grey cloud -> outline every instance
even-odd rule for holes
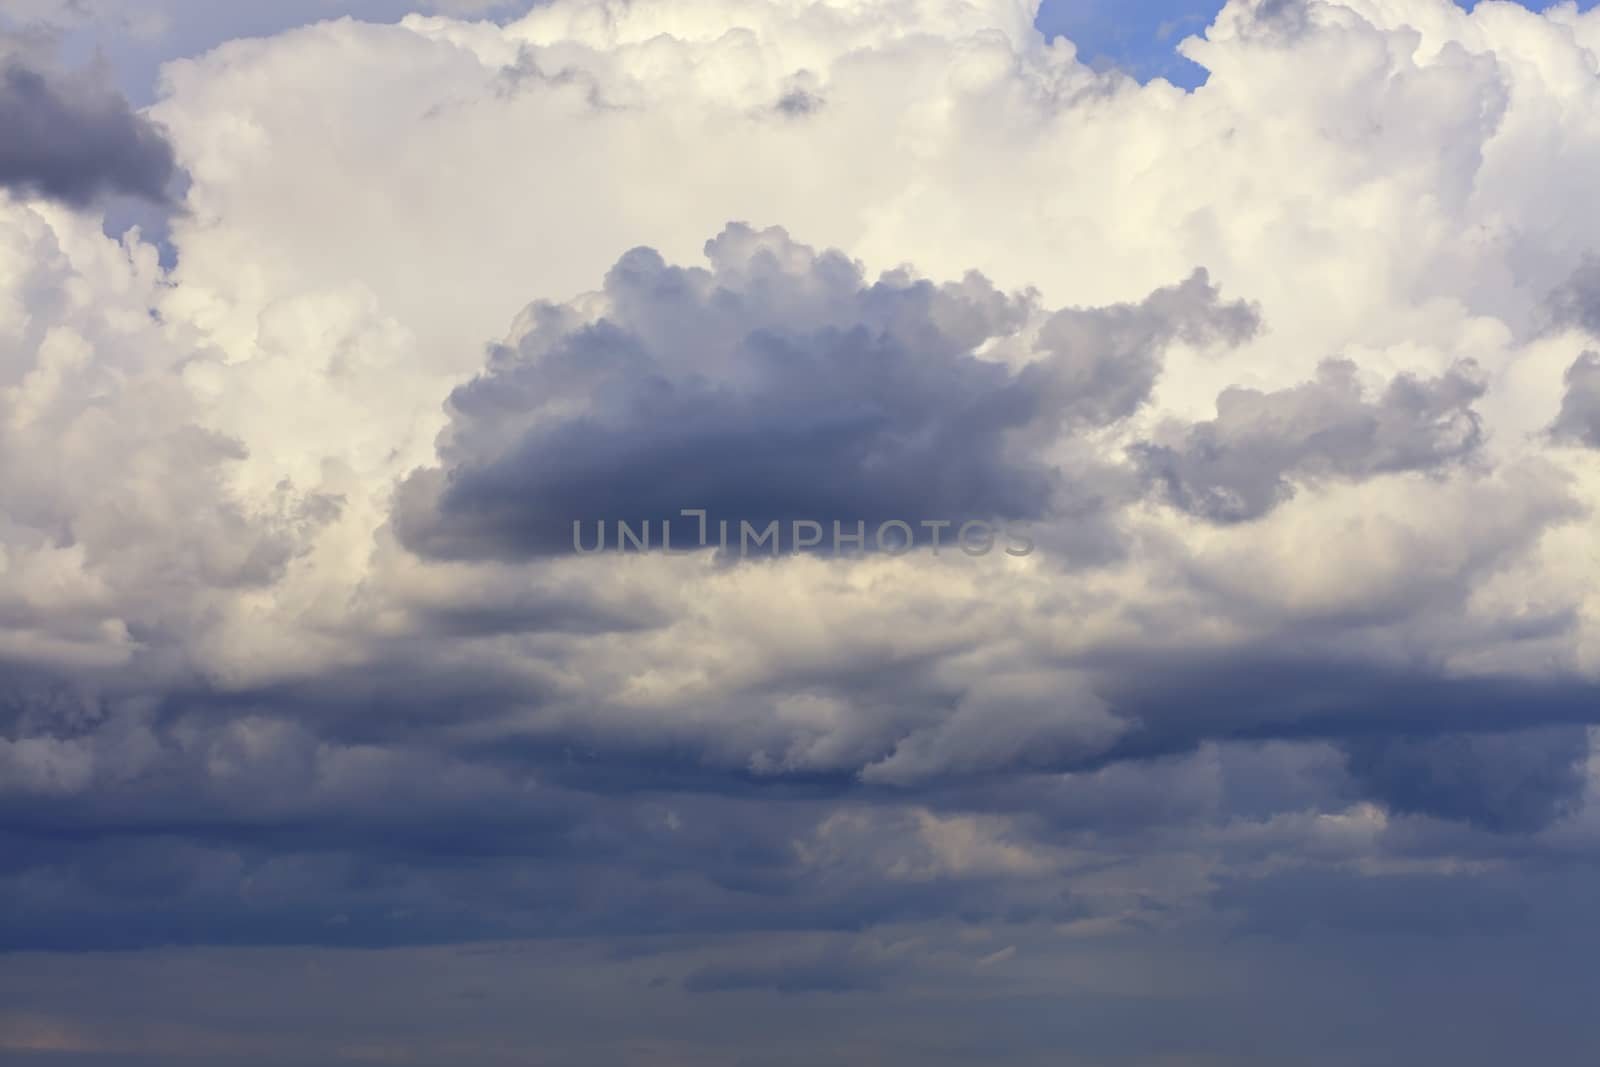
[[[572,306],[536,305],[525,313],[519,337],[494,351],[486,372],[451,396],[451,426],[439,443],[443,467],[417,472],[403,485],[396,502],[396,528],[409,548],[432,556],[517,558],[572,550],[572,521],[662,521],[690,507],[761,526],[771,521],[1028,519],[1048,514],[1061,478],[1039,454],[1062,434],[1108,424],[1128,415],[1149,397],[1166,343],[1236,343],[1256,328],[1250,307],[1223,303],[1203,272],[1136,305],[1039,314],[1030,295],[1003,295],[977,274],[940,286],[898,270],[867,284],[858,266],[835,252],[815,253],[782,232],[733,225],[706,246],[712,269],[670,267],[649,248],[627,253],[605,279],[603,315],[587,318]],[[1011,346],[1035,357],[1019,370],[976,354],[986,346]]]
[[[1550,323],[1559,326],[1577,326],[1592,333],[1600,333],[1600,257],[1586,256],[1567,280],[1552,292],[1546,302],[1545,310]]]
[[[803,89],[796,88],[789,91],[782,95],[775,106],[777,110],[787,116],[794,117],[802,116],[812,113],[822,106],[822,99]]]
[[[1273,30],[1293,38],[1303,37],[1311,27],[1311,11],[1307,0],[1260,0],[1254,11],[1254,24],[1267,26]]]
[[[824,106],[826,101],[817,77],[809,71],[801,70],[789,79],[784,91],[775,105],[777,111],[789,118],[801,118],[814,113]]]
[[[1357,793],[1389,807],[1514,833],[1537,828],[1571,806],[1584,731],[1569,724],[1495,738],[1489,732],[1593,717],[1594,687],[1441,682],[1418,676],[1387,677],[1355,664],[1148,661],[1115,666],[1104,701],[1136,726],[1107,750],[1034,750],[1004,737],[942,774],[922,773],[885,790],[850,774],[768,777],[707,766],[708,738],[638,739],[624,726],[572,723],[530,744],[513,732],[486,738],[467,676],[431,681],[428,660],[383,665],[382,691],[365,698],[340,681],[296,692],[223,694],[167,707],[98,701],[64,684],[34,679],[0,722],[0,802],[7,819],[0,850],[0,949],[285,942],[375,946],[518,936],[838,928],[961,915],[972,922],[1085,919],[1085,899],[1065,894],[1046,847],[1073,844],[1100,863],[1132,862],[1146,842],[1179,829],[1196,836],[1229,819],[1341,808],[1353,799],[1325,752],[1344,750]],[[840,975],[801,964],[797,969],[706,971],[703,988],[819,989]],[[1035,698],[1038,679],[978,695],[986,713]],[[972,742],[979,724],[955,720],[942,738]],[[1481,731],[1467,741],[1436,733],[1444,725]],[[928,832],[926,809],[955,820]],[[975,811],[998,817],[993,825],[964,821]],[[1282,832],[1279,847],[1296,848],[1296,833]]]
[[[1038,346],[1050,356],[1027,367],[1023,374],[1029,385],[1047,399],[1057,418],[1072,426],[1105,426],[1130,416],[1148,400],[1161,368],[1160,358],[1165,345],[1175,339],[1192,345],[1238,345],[1254,336],[1260,325],[1258,312],[1245,302],[1219,303],[1218,292],[1204,269],[1198,269],[1181,284],[1154,292],[1140,304],[1088,309],[1067,309],[1054,313],[1040,329]]]
[[[1564,373],[1565,390],[1559,414],[1551,427],[1551,435],[1559,441],[1582,445],[1589,448],[1600,448],[1600,353],[1585,350]]]
[[[1188,751],[1209,740],[1349,740],[1360,737],[1429,737],[1448,733],[1489,735],[1596,722],[1600,717],[1600,686],[1579,676],[1561,675],[1533,679],[1502,675],[1455,680],[1420,667],[1385,666],[1332,652],[1324,635],[1320,654],[1310,655],[1297,648],[1297,638],[1316,640],[1312,635],[1285,635],[1288,652],[1264,647],[1228,654],[1149,649],[1104,659],[1099,663],[1101,695],[1118,715],[1138,724],[1087,765],[1094,766]]]
[[[951,712],[935,724],[916,728],[895,743],[892,753],[861,771],[864,782],[899,784],[978,773],[1082,763],[1107,749],[1126,727],[1090,689],[1085,680],[1069,672],[1043,672],[986,678],[975,685]]]
[[[23,49],[0,45],[0,186],[21,194],[43,196],[81,207],[109,194],[122,194],[156,202],[168,202],[178,171],[173,148],[159,127],[133,110],[126,99],[95,70],[65,71],[26,55]]]
[[[1465,821],[1496,832],[1523,833],[1538,831],[1575,810],[1582,798],[1589,745],[1586,727],[1579,724],[1516,732],[1485,734],[1449,734],[1423,737],[1381,736],[1355,738],[1345,743],[1349,770],[1372,798],[1394,812]]]
[[[1353,361],[1325,360],[1315,381],[1269,394],[1237,386],[1223,391],[1217,399],[1217,419],[1188,426],[1168,426],[1152,441],[1135,446],[1134,454],[1151,485],[1172,505],[1215,523],[1241,522],[1261,517],[1293,495],[1295,480],[1358,479],[1386,473],[1434,469],[1469,456],[1482,443],[1482,422],[1470,405],[1485,392],[1474,365],[1463,362],[1436,379],[1422,380],[1403,375],[1394,379],[1379,399],[1365,398]]]

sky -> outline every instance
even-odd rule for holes
[[[125,93],[140,106],[152,102],[157,95],[161,65],[168,60],[203,52],[232,39],[272,34],[324,19],[348,16],[368,21],[392,22],[429,5],[408,0],[275,0],[270,4],[241,3],[236,0],[150,0],[136,5],[125,0],[10,0],[0,7],[0,17],[15,24],[48,22],[68,31],[65,51],[82,60],[99,53],[108,58]],[[1187,89],[1204,82],[1206,69],[1175,51],[1179,40],[1203,31],[1223,5],[1213,0],[1046,0],[1038,8],[1035,25],[1045,37],[1062,36],[1073,42],[1083,63],[1099,67],[1116,66],[1143,81],[1158,76]],[[529,5],[511,0],[439,0],[431,8],[473,17],[506,20]],[[1529,0],[1520,5],[1539,12],[1557,5],[1555,0]],[[1576,0],[1579,9],[1588,10],[1596,0]],[[1458,0],[1460,6],[1471,9],[1473,0]]]
[[[1600,888],[1600,215],[1600,11],[1439,0],[1231,0],[1222,6],[1033,4],[1019,0],[557,0],[542,4],[0,0],[0,1065],[530,1065],[1064,1064],[1079,1067],[1580,1063],[1600,1041],[1592,902]]]
[[[1206,69],[1176,52],[1175,47],[1182,38],[1203,32],[1223,5],[1217,2],[1203,3],[1183,0],[1048,0],[1041,5],[1035,24],[1044,36],[1063,36],[1073,41],[1083,62],[1100,66],[1116,66],[1143,80],[1159,77],[1189,89],[1205,81]],[[1551,0],[1534,0],[1520,5],[1539,12],[1556,5]],[[1594,6],[1594,0],[1585,0],[1577,5],[1584,11]],[[1471,9],[1474,0],[1461,0],[1460,6]]]

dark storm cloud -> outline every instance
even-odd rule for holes
[[[1038,326],[1037,359],[1018,370],[975,354],[985,344],[1015,343],[1037,315],[1029,297],[1003,295],[978,275],[940,286],[896,271],[868,285],[857,266],[836,253],[815,254],[782,233],[733,226],[706,246],[714,270],[672,268],[648,248],[627,253],[605,279],[606,314],[595,322],[567,308],[537,305],[520,340],[496,350],[486,372],[451,397],[452,424],[440,444],[445,467],[416,473],[403,486],[396,503],[397,528],[409,548],[433,556],[513,558],[572,551],[572,521],[652,523],[672,519],[680,548],[694,529],[679,510],[704,507],[713,520],[855,522],[1034,518],[1048,513],[1060,479],[1040,451],[1062,432],[1106,425],[1131,413],[1150,395],[1164,345],[1174,340],[1235,343],[1255,330],[1255,314],[1243,304],[1223,304],[1203,272],[1136,305],[1057,312]]]
[[[1497,832],[1521,833],[1538,831],[1573,811],[1582,799],[1589,745],[1586,727],[1574,725],[1511,733],[1356,738],[1346,742],[1349,771],[1373,799],[1394,812],[1463,821]]]
[[[1128,849],[1175,825],[1199,834],[1207,824],[1256,807],[1256,817],[1371,800],[1389,810],[1511,834],[1536,831],[1571,810],[1581,788],[1586,724],[1597,717],[1597,688],[1577,681],[1451,680],[1346,660],[1163,655],[1090,663],[1109,707],[1136,727],[1104,750],[1045,758],[1024,744],[1011,764],[920,777],[908,786],[881,789],[855,775],[761,777],[738,765],[708,765],[712,739],[641,737],[625,723],[574,721],[544,726],[533,743],[473,736],[512,706],[512,693],[472,695],[469,671],[434,680],[423,662],[387,661],[368,690],[342,674],[298,689],[234,693],[224,702],[195,693],[164,713],[82,700],[65,685],[34,684],[31,707],[8,714],[0,746],[0,806],[7,832],[0,844],[0,950],[106,948],[178,943],[389,945],[507,937],[773,929],[842,929],[960,915],[968,921],[1073,921],[1086,915],[1047,870],[944,871],[902,804],[948,813],[1001,812],[1030,821],[1045,839],[1087,834],[1097,848]],[[805,968],[702,973],[701,988],[821,989],[845,975]],[[1187,757],[1214,741],[1234,754],[1217,764]],[[1324,755],[1343,752],[1347,779]],[[1214,801],[1210,774],[1226,777]]]
[[[500,938],[771,929],[845,929],[875,922],[932,920],[955,909],[977,920],[1009,914],[1069,915],[1057,887],[997,872],[934,872],[913,881],[883,877],[889,864],[923,868],[931,861],[912,821],[891,814],[862,820],[824,862],[807,862],[796,848],[837,812],[837,796],[782,789],[683,793],[587,793],[543,784],[540,772],[509,774],[489,763],[469,765],[418,752],[317,744],[304,734],[287,745],[269,736],[283,727],[257,721],[253,738],[191,722],[164,740],[168,756],[132,781],[101,780],[80,796],[33,801],[0,792],[7,823],[0,845],[0,951],[130,948],[167,944],[316,944],[381,946]]]
[[[1157,441],[1138,445],[1133,452],[1147,479],[1174,506],[1215,523],[1241,522],[1259,518],[1292,496],[1296,480],[1361,479],[1392,472],[1432,469],[1470,456],[1482,441],[1482,425],[1471,405],[1485,390],[1472,363],[1462,364],[1435,379],[1395,378],[1379,398],[1367,400],[1358,381],[1356,365],[1346,359],[1324,361],[1314,382],[1270,393],[1239,387],[1227,388],[1217,399],[1217,419],[1184,427],[1168,427]]]
[[[1409,736],[1451,733],[1505,733],[1545,725],[1600,724],[1600,684],[1577,676],[1448,678],[1421,667],[1385,666],[1330,653],[1247,651],[1199,654],[1176,649],[1122,654],[1097,664],[1103,678],[1100,688],[1118,715],[1138,720],[1138,726],[1093,764],[1146,758],[1189,749],[1206,740],[1343,739],[1359,736]]]
[[[0,40],[0,187],[27,196],[42,196],[80,207],[108,194],[121,194],[156,202],[168,201],[177,172],[174,150],[159,127],[131,109],[128,100],[93,70],[65,71],[48,62],[36,62],[24,49]]]
[[[1589,448],[1600,448],[1600,353],[1585,350],[1564,373],[1565,390],[1559,414],[1551,427],[1551,434],[1557,441],[1582,445]]]
[[[1396,814],[1416,814],[1499,833],[1537,832],[1573,812],[1583,797],[1589,726],[1600,725],[1600,685],[1579,677],[1529,679],[1510,676],[1453,679],[1419,668],[1387,667],[1329,653],[1319,657],[1264,649],[1233,653],[1146,652],[1091,658],[1081,663],[1111,714],[1130,728],[1100,746],[1050,750],[1048,732],[1035,728],[1010,761],[973,772],[959,764],[941,766],[938,776],[897,785],[933,804],[946,795],[975,808],[1025,809],[1110,830],[1183,816],[1165,806],[1184,795],[1185,757],[1209,745],[1220,746],[1228,767],[1229,810],[1282,810],[1279,804],[1369,800]],[[1283,780],[1275,769],[1293,750],[1293,782]],[[1071,776],[1042,789],[1035,776],[1052,772]],[[1003,734],[1010,724],[1000,718],[982,723],[986,731]],[[1133,785],[1161,782],[1156,794],[1142,794]],[[1069,705],[1063,693],[1055,719],[1064,721]]]

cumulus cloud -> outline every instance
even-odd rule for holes
[[[1441,938],[1595,854],[1591,743],[1600,650],[1592,525],[1596,410],[1590,275],[1600,222],[1579,210],[1600,157],[1600,15],[1430,1],[1229,5],[1183,49],[1212,74],[1193,94],[1092,70],[1034,33],[1026,5],[557,0],[500,25],[434,16],[320,23],[172,62],[152,114],[191,177],[168,271],[135,233],[113,242],[75,208],[106,192],[157,192],[157,175],[79,141],[31,137],[27,149],[86,161],[0,204],[0,890],[0,947],[65,949],[229,942],[377,946],[523,937],[674,940],[687,956],[637,987],[739,996],[898,989],[914,973],[1047,987],[1095,944],[1136,952],[1247,930],[1303,938],[1308,901],[1333,929],[1385,930],[1451,893]],[[676,520],[684,507],[732,520],[1029,519],[1033,554],[794,554],[743,565],[711,553],[571,554],[571,520]],[[155,127],[58,72],[35,72],[63,130]],[[872,933],[903,925],[910,947],[805,944],[767,959],[773,931]],[[1560,926],[1554,896],[1527,917]]]
[[[1056,435],[1106,426],[1135,412],[1155,385],[1163,345],[1180,337],[1192,344],[1243,341],[1255,330],[1255,317],[1243,303],[1222,303],[1202,272],[1135,305],[1041,314],[1028,294],[1002,295],[979,275],[939,286],[897,270],[868,285],[858,266],[836,252],[818,254],[777,229],[759,232],[738,224],[706,244],[711,270],[670,267],[648,248],[627,253],[608,274],[605,291],[569,306],[537,305],[524,313],[518,334],[494,351],[488,371],[451,395],[451,423],[439,445],[445,466],[410,476],[397,499],[399,534],[409,546],[432,555],[511,557],[573,550],[576,523],[592,548],[617,521],[652,530],[661,548],[664,523],[679,519],[679,548],[695,543],[680,511],[697,508],[739,530],[779,522],[781,538],[797,520],[824,529],[898,521],[926,544],[925,520],[945,523],[948,543],[968,521],[1040,518],[1051,513],[1059,475],[1043,458]]]
[[[0,308],[7,325],[0,351],[0,490],[6,502],[0,522],[0,654],[38,663],[113,664],[176,653],[221,597],[270,586],[307,543],[307,535],[339,511],[335,496],[299,493],[285,481],[263,497],[241,497],[229,481],[249,456],[238,440],[208,424],[188,381],[219,362],[181,326],[162,321],[155,309],[163,284],[152,247],[106,239],[93,220],[49,208],[10,207],[0,218],[0,268],[9,298]]]

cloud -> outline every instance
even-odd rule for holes
[[[1589,742],[1583,726],[1507,734],[1356,738],[1347,743],[1350,770],[1376,800],[1395,812],[1466,820],[1500,832],[1533,832],[1572,812],[1582,799]]]
[[[693,543],[682,509],[701,509],[736,532],[777,522],[785,545],[796,521],[812,522],[829,537],[835,524],[902,522],[925,544],[924,521],[945,522],[949,544],[966,523],[1049,516],[1061,474],[1039,458],[1057,435],[1106,426],[1137,411],[1155,384],[1162,346],[1179,337],[1192,344],[1240,343],[1255,331],[1255,317],[1242,303],[1223,304],[1202,272],[1135,305],[1040,314],[1029,295],[1002,295],[977,274],[940,286],[899,271],[868,284],[859,267],[837,252],[817,253],[778,230],[735,225],[706,244],[711,270],[668,267],[651,249],[628,252],[607,275],[606,290],[570,306],[536,305],[524,313],[522,330],[494,352],[487,371],[451,395],[451,424],[439,443],[445,467],[411,475],[397,501],[398,531],[408,547],[435,556],[514,558],[574,550],[573,527],[646,526],[661,546],[663,523],[678,520],[679,548]]]
[[[1530,901],[1498,946],[1539,977],[1537,937],[1560,947],[1598,842],[1591,788],[1600,637],[1591,514],[1600,498],[1589,435],[1587,275],[1600,224],[1579,210],[1600,157],[1597,16],[1433,2],[1229,6],[1185,49],[1212,72],[1196,93],[1095,73],[1036,37],[1025,5],[558,0],[501,25],[419,15],[385,26],[344,19],[229,44],[170,64],[151,114],[191,173],[168,272],[138,235],[110,241],[71,197],[15,196],[0,206],[0,949],[68,951],[273,944],[260,960],[325,958],[311,945],[389,948],[413,967],[456,944],[498,1012],[527,987],[489,962],[509,939],[540,939],[542,979],[565,1000],[731,1014],[771,1051],[772,993],[872,986],[908,1028],[956,1005],[991,1024],[1025,997],[1082,988],[1101,1029],[1039,1044],[1111,1063],[1173,1054],[1131,1020],[1188,1000],[1185,1053],[1244,1063],[1216,1004],[1267,1026],[1275,1057],[1356,1061],[1394,1033],[1339,1037],[1402,958],[1366,939],[1427,928],[1445,953],[1506,899]],[[737,519],[1029,519],[1033,554],[799,553],[743,564],[712,553],[573,555],[572,518],[676,519],[686,506]],[[573,1063],[649,1059],[572,1010]],[[416,1035],[441,1062],[493,1061],[430,1031]],[[1454,985],[1431,1018],[1496,998]],[[7,1010],[79,1022],[62,999]],[[306,1058],[344,1055],[288,1024]],[[807,1061],[861,1059],[842,1039]],[[63,74],[45,84],[82,112]]]
[[[1558,416],[1550,429],[1552,436],[1561,441],[1582,445],[1591,448],[1600,448],[1600,354],[1587,350],[1577,358],[1564,374],[1565,391]]]
[[[175,647],[204,628],[203,618],[231,595],[269,589],[309,544],[308,537],[340,512],[338,497],[277,483],[261,496],[242,495],[232,480],[250,457],[238,439],[211,425],[190,383],[218,367],[217,354],[195,343],[191,334],[151,313],[164,285],[152,247],[108,241],[94,219],[55,208],[13,205],[0,216],[0,243],[9,281],[0,404],[0,493],[6,501],[0,528],[0,658],[44,667],[66,663],[81,669],[129,667],[133,660],[185,659]]]
[[[1549,315],[1554,324],[1579,326],[1591,333],[1600,333],[1600,258],[1586,257],[1574,270],[1569,278],[1554,290],[1548,300]]]
[[[90,26],[109,27],[138,39],[148,39],[159,35],[169,28],[168,13],[161,4],[135,4],[125,0],[12,0],[0,17],[7,23],[20,26],[29,31],[56,32]]]
[[[127,100],[109,84],[102,70],[65,70],[15,41],[0,41],[0,187],[22,196],[43,196],[81,207],[112,193],[167,203],[178,173],[174,150],[159,126],[132,110]]]
[[[1390,472],[1428,470],[1469,457],[1482,442],[1482,422],[1470,406],[1485,390],[1472,365],[1454,368],[1430,382],[1403,376],[1389,384],[1380,398],[1369,404],[1362,395],[1356,364],[1347,359],[1323,362],[1314,383],[1266,394],[1245,388],[1230,388],[1217,397],[1218,418],[1207,423],[1163,428],[1162,443],[1140,444],[1135,451],[1145,475],[1174,506],[1212,521],[1235,522],[1258,518],[1294,493],[1291,479],[1366,478]]]

